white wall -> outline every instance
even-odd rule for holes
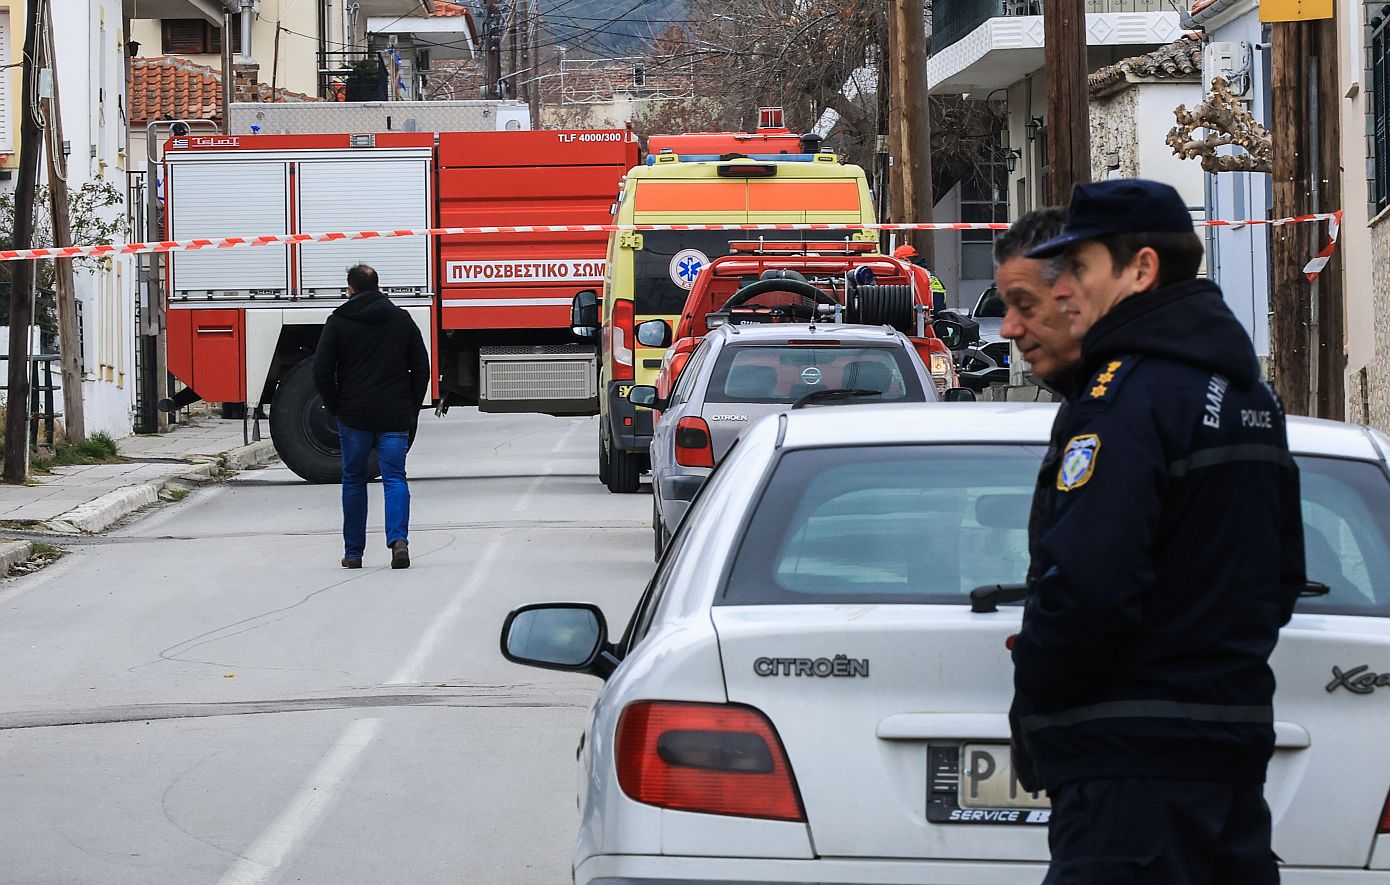
[[[1390,255],[1375,254],[1369,215],[1370,194],[1367,179],[1368,136],[1367,127],[1368,100],[1373,86],[1367,75],[1366,29],[1367,13],[1365,0],[1339,0],[1337,9],[1339,78],[1337,94],[1347,97],[1339,103],[1342,162],[1342,193],[1343,223],[1338,246],[1342,260],[1346,317],[1346,334],[1348,416],[1352,421],[1373,418],[1379,426],[1385,426],[1384,390],[1390,355],[1384,352],[1390,343],[1377,336],[1377,325],[1383,328],[1386,293],[1376,289],[1372,269],[1390,260]],[[1370,390],[1362,390],[1359,376],[1364,367],[1371,376],[1366,386],[1375,389],[1378,415],[1369,415]],[[1379,219],[1377,226],[1390,223],[1387,219]]]
[[[1270,258],[1267,226],[1237,228],[1207,228],[1206,236],[1208,274],[1222,289],[1228,303],[1252,337],[1258,354],[1267,355],[1269,351]],[[1270,175],[1261,173],[1204,173],[1208,219],[1236,220],[1265,218],[1272,204]],[[1208,29],[1210,40],[1256,43],[1262,41],[1257,9],[1253,7],[1233,20]],[[1261,72],[1268,61],[1268,52],[1254,51],[1253,58],[1255,72],[1252,78],[1252,113],[1264,123],[1265,81]]]
[[[54,34],[65,140],[72,144],[67,167],[67,183],[73,192],[89,181],[107,181],[124,195],[127,187],[126,174],[124,101],[125,91],[121,0],[88,0],[84,5],[65,4],[60,20],[55,22]],[[103,431],[115,436],[129,435],[136,378],[134,368],[134,270],[128,258],[99,263],[81,262],[75,272],[77,296],[81,303],[83,327],[84,400],[88,433]],[[115,218],[125,217],[125,203],[105,209]]]
[[[259,66],[259,81],[283,88],[309,95],[317,95],[317,18],[316,3],[309,0],[259,0],[257,18],[252,27],[251,56]],[[139,56],[144,57],[163,56],[161,23],[159,19],[136,19],[131,22],[132,38],[140,43]],[[342,49],[341,3],[330,4],[336,13],[328,28],[328,38],[334,51]],[[183,55],[196,63],[221,71],[222,57],[216,54]],[[344,63],[340,57],[332,57],[328,67],[337,67]],[[278,57],[276,44],[277,22],[279,27]]]

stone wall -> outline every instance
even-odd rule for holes
[[[1089,103],[1091,130],[1092,180],[1104,180],[1111,177],[1131,178],[1140,176],[1138,146],[1136,140],[1139,130],[1136,114],[1140,89],[1124,88],[1107,96],[1091,99]],[[1113,167],[1112,163],[1118,163],[1118,168]]]

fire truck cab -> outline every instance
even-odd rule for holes
[[[175,401],[244,402],[249,410],[269,405],[272,438],[285,465],[310,482],[337,482],[341,472],[336,423],[325,411],[312,383],[312,357],[325,320],[346,297],[345,270],[361,262],[377,269],[384,292],[415,319],[431,352],[435,380],[423,406],[477,405],[481,410],[592,414],[597,408],[595,348],[572,337],[568,310],[576,292],[594,287],[605,277],[606,232],[385,236],[236,249],[205,248],[171,254],[165,283],[169,370],[190,389]],[[630,132],[618,131],[534,131],[174,137],[165,145],[165,221],[169,239],[245,237],[302,233],[423,230],[440,227],[500,227],[607,224],[623,173],[638,162],[638,144]]]

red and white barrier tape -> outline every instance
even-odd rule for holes
[[[1339,235],[1342,216],[1342,210],[1335,211],[1328,227],[1329,243],[1302,269],[1309,283],[1314,281],[1328,263],[1335,249]]]
[[[492,235],[548,233],[647,231],[832,231],[874,230],[889,231],[937,230],[1007,230],[1009,223],[926,222],[920,223],[845,224],[809,223],[715,224],[635,224],[498,226],[317,233],[193,239],[142,243],[106,244],[20,250],[0,250],[0,261],[114,256],[182,251],[215,250],[260,246],[331,242],[421,236]],[[1273,226],[1335,220],[1341,215],[1337,212],[1267,220],[1226,221],[1222,220],[1195,222],[1199,227]]]

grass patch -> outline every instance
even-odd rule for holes
[[[11,569],[11,576],[30,574],[40,570],[62,558],[68,551],[63,548],[40,542],[32,542],[32,551],[30,559],[25,562],[17,564]]]
[[[116,463],[121,461],[117,444],[109,434],[99,432],[93,434],[79,446],[60,441],[50,455],[35,457],[31,460],[31,470],[36,473],[50,473],[53,467],[95,464]]]
[[[177,502],[182,500],[190,494],[190,490],[186,489],[169,489],[167,493],[171,501]]]

